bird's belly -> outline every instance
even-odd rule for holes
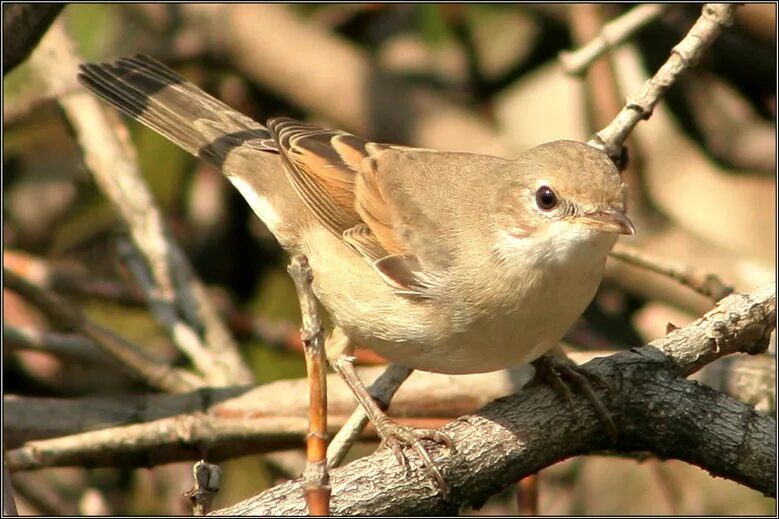
[[[369,265],[328,234],[320,234],[320,247],[308,250],[315,273],[314,284],[318,297],[347,337],[357,346],[371,349],[391,362],[415,369],[447,374],[461,374],[489,372],[531,362],[556,346],[567,330],[581,314],[592,299],[600,281],[605,255],[591,264],[579,261],[575,268],[543,268],[533,282],[502,293],[510,293],[511,303],[493,301],[479,304],[485,308],[474,309],[474,305],[463,301],[460,294],[452,295],[452,300],[416,301],[396,294],[374,274]],[[340,255],[342,262],[330,261],[336,255]]]
[[[462,331],[441,336],[430,336],[426,341],[394,341],[378,340],[374,337],[365,337],[360,341],[388,360],[414,369],[447,374],[464,374],[490,372],[531,362],[555,346],[576,318],[564,320],[554,319],[548,320],[541,325],[534,317],[535,312],[521,312],[500,318],[480,319],[472,323]]]

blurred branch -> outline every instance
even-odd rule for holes
[[[664,4],[645,4],[634,7],[626,13],[604,25],[598,36],[585,45],[574,51],[564,51],[559,54],[560,64],[565,72],[572,75],[582,75],[592,63],[606,52],[624,42],[642,28],[658,18],[667,10],[668,6]]]
[[[694,66],[724,28],[732,25],[737,4],[705,4],[702,9],[702,14],[682,41],[674,47],[668,60],[644,86],[643,90],[634,97],[629,98],[626,105],[610,124],[594,135],[587,143],[602,150],[611,157],[621,157],[622,144],[639,121],[650,117],[654,108],[670,86],[685,72]]]
[[[28,57],[50,25],[54,21],[66,4],[62,3],[43,3],[29,4],[3,3],[3,75],[7,74]]]
[[[14,494],[14,490],[11,479],[11,476],[5,461],[5,445],[3,445],[3,479],[2,506],[3,516],[17,516],[18,512],[16,506]]]
[[[212,385],[246,383],[252,380],[252,375],[241,359],[236,345],[220,320],[201,283],[196,277],[183,253],[169,235],[161,213],[140,173],[134,151],[129,141],[127,130],[115,114],[107,112],[94,97],[84,91],[76,91],[59,99],[63,109],[74,128],[79,142],[84,152],[84,160],[99,186],[115,206],[128,226],[134,245],[143,253],[143,268],[149,272],[139,280],[146,292],[153,314],[164,325],[179,347]],[[33,65],[50,90],[61,91],[61,84],[74,84],[79,60],[70,41],[61,25],[55,24],[33,57]]]
[[[759,411],[776,418],[776,357],[769,354],[749,356],[740,355],[728,357],[708,365],[692,377],[717,390],[753,407]]]
[[[131,373],[152,387],[171,392],[179,392],[190,391],[202,385],[200,379],[187,371],[172,367],[165,363],[152,357],[136,345],[111,331],[89,320],[78,310],[56,296],[28,282],[11,271],[3,269],[3,282],[4,286],[24,297],[44,313],[57,326],[83,334],[104,351],[117,360]]]
[[[538,474],[533,474],[522,478],[517,483],[517,494],[516,499],[518,515],[523,516],[539,516],[539,505]]]
[[[691,114],[695,119],[705,146],[714,156],[736,169],[756,170],[765,173],[774,173],[776,168],[776,127],[774,121],[764,120],[750,105],[748,100],[741,94],[715,77],[702,74],[691,78],[685,89],[686,98],[691,107]]]
[[[47,332],[35,329],[3,324],[3,345],[10,350],[24,350],[41,352],[65,359],[71,359],[98,364],[114,363],[116,359],[108,355],[90,340],[80,335],[51,332]]]
[[[113,452],[121,447],[114,438],[121,437],[133,445],[132,451],[122,455],[125,462],[146,464],[203,457],[199,449],[208,448],[208,459],[214,461],[234,456],[301,446],[307,430],[305,417],[308,411],[307,379],[278,381],[258,387],[204,388],[192,393],[111,398],[50,399],[10,396],[4,399],[5,440],[12,446],[27,443],[16,451],[27,453],[14,455],[16,459],[36,460],[32,453],[42,449],[52,454],[45,460],[37,460],[34,468],[72,463],[79,456],[77,464],[97,465],[118,463],[116,451],[111,458],[101,451],[101,446]],[[399,392],[388,410],[389,415],[407,422],[412,418],[431,417],[454,417],[471,412],[492,399],[515,391],[530,378],[528,369],[522,368],[514,371],[455,377],[417,372]],[[335,433],[355,408],[354,396],[337,375],[328,375],[328,432]],[[375,379],[384,368],[359,368],[360,377],[367,380]],[[102,435],[82,440],[67,440],[105,427]],[[185,435],[182,428],[174,429],[187,440],[172,433],[171,424],[185,424],[191,431]],[[274,424],[279,425],[290,434],[273,436]],[[242,436],[242,444],[235,445],[236,436]],[[427,399],[420,401],[418,394],[425,394]],[[23,470],[16,464],[12,470]],[[80,446],[78,452],[72,442]]]
[[[321,25],[300,18],[287,5],[190,5],[182,5],[184,19],[211,48],[224,54],[243,75],[302,107],[326,118],[341,127],[382,141],[412,144],[438,149],[487,153],[506,156],[512,151],[489,122],[465,107],[447,100],[436,91],[414,86],[396,76],[380,70],[367,54]]]
[[[3,265],[33,283],[47,289],[80,295],[100,298],[126,304],[144,304],[145,300],[142,291],[114,280],[98,278],[82,266],[60,265],[22,251],[5,249],[3,253]]]
[[[269,452],[298,446],[303,442],[306,431],[307,402],[305,397],[306,379],[291,381],[279,381],[253,389],[245,388],[203,389],[196,393],[112,398],[50,399],[8,396],[4,404],[6,443],[17,445],[24,441],[29,443],[14,451],[14,458],[22,464],[12,467],[19,470],[71,464],[108,465],[124,464],[143,465],[199,458],[206,450],[211,461],[260,452]],[[530,376],[530,369],[479,375],[451,377],[417,372],[399,392],[388,412],[394,417],[455,417],[475,411],[486,402],[518,390]],[[770,382],[774,363],[773,357],[764,355],[755,357],[736,356],[707,366],[694,377],[735,396],[745,402],[761,405],[762,411],[775,416],[775,393]],[[333,374],[330,378],[330,432],[345,429],[349,410],[354,408],[353,397],[340,379]],[[608,352],[573,352],[569,355],[579,363],[612,353]],[[379,374],[380,368],[360,369],[361,376],[369,379]],[[284,435],[273,436],[273,428],[280,424],[294,439]],[[82,438],[83,431],[103,429],[102,434]],[[132,449],[117,447],[114,437],[124,439]],[[33,453],[40,450],[49,454],[45,459],[35,459]],[[359,439],[375,438],[373,431],[359,434]],[[404,423],[416,423],[408,418],[397,418]],[[58,438],[50,441],[34,441],[51,437]]]
[[[764,348],[776,322],[776,296],[773,282],[746,294],[735,294],[720,301],[716,308],[690,325],[648,345],[588,363],[592,371],[606,377],[620,391],[600,391],[599,396],[619,410],[621,435],[617,445],[610,445],[594,410],[582,404],[576,418],[562,406],[549,406],[553,390],[545,385],[534,385],[517,394],[494,401],[474,415],[461,417],[442,429],[454,441],[457,455],[435,457],[456,501],[443,502],[435,486],[414,469],[413,475],[403,474],[390,451],[383,450],[330,473],[333,490],[333,514],[412,514],[425,515],[446,514],[472,503],[478,503],[518,479],[568,457],[607,448],[621,452],[644,450],[656,453],[665,458],[677,458],[703,467],[715,475],[728,478],[770,495],[775,495],[776,476],[775,465],[776,421],[708,388],[681,378],[678,374],[689,373],[720,355],[737,350],[753,352]],[[214,512],[221,514],[295,514],[303,511],[299,480],[280,485],[229,508]]]
[[[722,299],[733,292],[733,288],[723,283],[717,275],[704,272],[694,267],[681,264],[672,260],[657,257],[638,248],[618,242],[611,252],[611,256],[631,264],[668,277],[715,301]]]

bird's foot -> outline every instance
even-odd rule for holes
[[[424,468],[433,479],[440,490],[445,496],[448,489],[440,470],[432,458],[423,441],[430,441],[442,445],[450,451],[454,448],[451,439],[444,433],[435,429],[419,429],[401,425],[396,423],[385,416],[374,424],[381,439],[380,447],[390,448],[406,474],[409,472],[409,463],[404,449],[412,449],[420,459]]]
[[[575,385],[592,404],[600,420],[604,424],[612,439],[616,441],[618,434],[618,429],[602,399],[596,394],[593,388],[593,384],[605,387],[608,391],[613,392],[613,388],[604,377],[583,369],[567,359],[560,358],[547,354],[536,360],[532,363],[536,369],[536,377],[539,381],[548,383],[565,399],[572,412],[576,412],[571,385]]]

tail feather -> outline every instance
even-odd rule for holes
[[[78,78],[84,86],[115,107],[161,134],[194,155],[198,156],[220,167],[231,149],[247,144],[257,151],[276,152],[275,144],[265,126],[238,112],[211,96],[164,65],[149,57],[139,55],[132,58],[123,58],[114,63],[82,64]]]

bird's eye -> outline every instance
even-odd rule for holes
[[[549,211],[555,208],[558,204],[558,199],[556,194],[549,186],[543,185],[537,190],[536,195],[536,201],[537,205],[541,210],[545,211]]]

